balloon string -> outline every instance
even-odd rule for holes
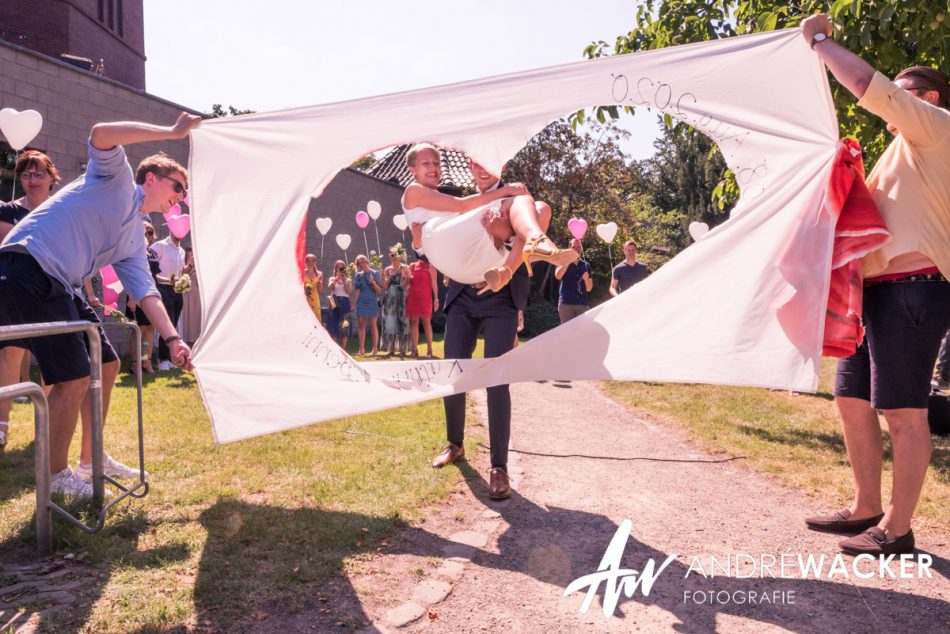
[[[320,259],[322,262],[324,255],[324,243],[325,235],[321,233],[321,244],[320,255]]]
[[[364,244],[366,248],[367,258],[369,253],[369,252],[367,236],[366,235],[365,230],[363,230],[364,238]]]
[[[378,226],[376,222],[376,220],[374,220],[374,227],[376,235],[377,243],[377,252],[380,256],[381,258],[381,249],[379,235],[378,230]],[[368,246],[367,249],[368,251]]]
[[[11,187],[11,197],[10,201],[12,202],[15,198],[16,176],[15,169],[14,171],[14,176],[12,180]],[[18,160],[19,154],[19,150],[15,150],[15,165]]]

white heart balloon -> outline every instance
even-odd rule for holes
[[[342,250],[346,251],[351,243],[351,237],[347,234],[338,234],[336,237],[336,243]]]
[[[17,151],[23,149],[39,132],[42,127],[43,119],[41,114],[34,110],[27,110],[20,112],[12,108],[5,108],[0,111],[0,129],[10,146]]]
[[[380,217],[382,210],[380,203],[374,200],[370,200],[367,204],[366,210],[369,216],[375,221]]]
[[[408,223],[406,218],[404,214],[399,214],[394,216],[392,220],[394,225],[401,231],[405,231],[408,227]]]
[[[328,217],[324,217],[320,218],[317,218],[315,222],[316,227],[320,234],[325,236],[328,233],[332,226],[332,219]]]
[[[596,225],[596,232],[599,237],[606,242],[612,242],[616,236],[618,229],[616,222],[609,222],[607,223]]]
[[[694,240],[697,241],[702,238],[705,234],[709,232],[709,227],[706,223],[694,221],[690,223],[689,228],[689,233]]]

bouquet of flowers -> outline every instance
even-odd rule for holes
[[[179,276],[175,278],[173,290],[177,293],[182,294],[187,292],[191,290],[191,281],[190,276],[186,273],[184,273]]]

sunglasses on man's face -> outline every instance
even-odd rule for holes
[[[181,182],[174,178],[167,176],[163,175],[159,175],[159,177],[173,182],[173,188],[176,193],[180,194],[184,193],[187,189]]]
[[[145,230],[145,235],[148,236],[152,236],[154,235],[154,231],[152,230]]]

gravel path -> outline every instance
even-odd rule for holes
[[[426,515],[426,521],[393,538],[389,551],[356,566],[328,587],[327,594],[337,597],[325,620],[307,618],[307,629],[364,625],[363,631],[491,632],[589,632],[668,631],[779,632],[950,631],[950,538],[931,531],[918,535],[918,550],[932,557],[931,578],[858,578],[801,576],[796,566],[783,579],[779,562],[762,576],[761,557],[769,564],[783,555],[826,556],[826,572],[835,556],[838,537],[804,530],[803,517],[821,510],[800,491],[789,489],[726,456],[709,456],[677,431],[658,425],[606,398],[592,382],[548,383],[513,385],[512,479],[516,494],[503,503],[487,500],[487,450],[468,447],[469,463],[459,465],[466,477],[464,488]],[[612,614],[603,615],[604,583],[585,614],[579,611],[587,589],[562,598],[565,587],[574,579],[597,571],[609,542],[624,519],[634,523],[623,552],[622,567],[642,571],[651,558],[659,569],[671,554],[676,556],[659,574],[647,597],[642,585],[629,597],[621,595]],[[746,559],[728,575],[718,568],[713,578],[710,557],[735,566],[736,554],[747,554],[758,560],[754,571]],[[475,395],[475,412],[484,416],[483,396]],[[850,572],[852,559],[842,558]],[[890,566],[899,575],[899,563]]]

